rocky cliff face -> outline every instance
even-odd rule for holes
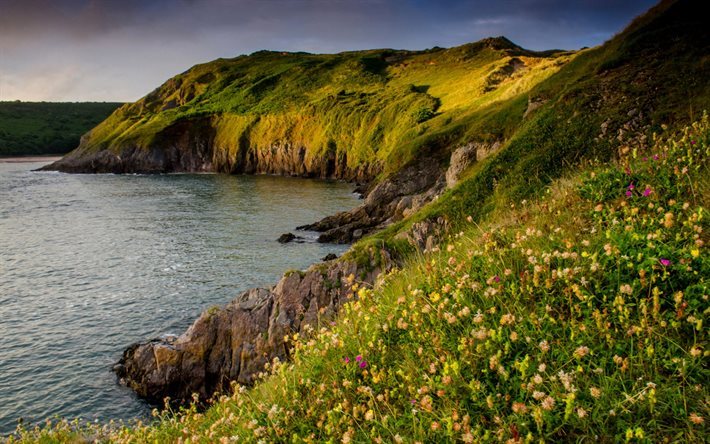
[[[83,140],[79,148],[58,161],[41,169],[74,173],[140,173],[144,174],[182,172],[218,172],[234,174],[266,174],[335,179],[363,183],[371,181],[381,170],[376,163],[350,166],[345,153],[328,152],[312,156],[306,147],[295,145],[289,142],[274,142],[268,149],[257,149],[249,145],[248,141],[238,141],[236,148],[219,145],[216,141],[216,130],[211,119],[181,121],[167,128],[158,134],[148,147],[129,145],[100,150],[89,150]]]
[[[206,310],[182,336],[157,339],[130,346],[114,369],[123,382],[133,389],[142,397],[159,403],[166,397],[176,400],[188,400],[194,392],[204,400],[217,392],[228,391],[231,380],[247,385],[273,358],[288,359],[290,349],[284,339],[286,335],[306,331],[308,325],[317,329],[319,324],[333,317],[342,304],[354,296],[347,281],[354,278],[357,282],[372,285],[379,274],[390,269],[393,263],[386,251],[371,251],[371,260],[363,266],[349,260],[340,260],[314,265],[304,273],[294,272],[286,275],[272,288],[255,288],[245,292],[223,307]]]

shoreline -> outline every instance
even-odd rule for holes
[[[54,162],[62,158],[64,156],[51,154],[49,155],[38,155],[16,156],[0,156],[0,163],[29,163],[50,162]]]

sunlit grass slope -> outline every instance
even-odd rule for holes
[[[126,147],[160,147],[165,141],[164,131],[178,122],[206,119],[215,130],[215,162],[218,169],[229,171],[235,164],[239,148],[264,149],[278,143],[289,143],[307,148],[310,156],[316,156],[332,151],[347,157],[350,166],[368,163],[393,171],[412,158],[416,150],[428,142],[428,135],[451,125],[460,115],[517,97],[525,99],[528,90],[557,71],[574,56],[562,52],[536,53],[522,49],[504,38],[494,38],[450,49],[437,48],[425,51],[374,50],[325,55],[263,51],[231,59],[221,59],[194,67],[170,80],[138,102],[124,106],[91,132],[81,150],[88,152],[103,149],[119,150]]]
[[[615,164],[597,164],[550,184],[537,200],[517,202],[514,208],[490,214],[487,220],[465,226],[438,250],[411,258],[402,269],[384,277],[374,289],[359,287],[358,298],[346,304],[337,321],[314,327],[312,336],[283,338],[295,346],[292,363],[275,363],[253,389],[237,387],[233,395],[220,397],[204,414],[191,409],[157,414],[155,423],[112,429],[108,426],[79,429],[65,422],[21,435],[26,440],[71,440],[81,436],[124,442],[537,442],[542,440],[620,442],[706,442],[708,438],[708,346],[707,325],[710,266],[707,253],[710,139],[710,122],[707,116],[672,137],[655,139],[642,149],[625,151]],[[356,276],[345,284],[358,288]]]
[[[257,387],[221,399],[203,415],[190,411],[183,416],[161,415],[158,424],[119,431],[111,439],[147,441],[207,441],[238,436],[246,441],[339,442],[407,442],[585,440],[649,442],[702,442],[707,440],[709,356],[707,328],[710,264],[707,254],[710,136],[710,123],[706,117],[676,136],[625,154],[615,166],[597,166],[551,184],[539,200],[519,203],[514,210],[493,215],[485,224],[467,226],[439,251],[414,259],[400,271],[386,277],[377,290],[360,289],[359,300],[347,304],[337,324],[319,326],[314,338],[285,338],[297,344],[293,363],[279,365]]]

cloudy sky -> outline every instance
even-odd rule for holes
[[[53,101],[135,101],[172,76],[194,65],[220,57],[231,57],[263,49],[316,52],[329,52],[373,48],[423,49],[434,46],[449,47],[491,36],[504,35],[523,47],[538,50],[554,48],[573,49],[602,43],[654,4],[653,0],[253,0],[0,0],[0,100]]]

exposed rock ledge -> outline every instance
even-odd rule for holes
[[[317,328],[320,323],[333,318],[339,307],[352,296],[352,289],[344,283],[351,274],[359,282],[372,284],[380,273],[391,268],[394,264],[387,252],[372,250],[370,263],[363,265],[345,259],[312,266],[304,273],[295,272],[287,274],[272,288],[256,288],[245,292],[222,308],[213,308],[203,313],[185,333],[178,337],[162,338],[130,346],[114,369],[123,382],[137,392],[139,396],[159,403],[166,397],[176,400],[188,400],[194,392],[204,400],[217,392],[228,391],[231,380],[248,385],[257,373],[263,371],[265,364],[277,357],[284,361],[289,355],[289,349],[284,340],[285,335],[303,331],[306,325]]]
[[[318,242],[348,243],[358,239],[367,234],[378,230],[407,217],[438,197],[448,188],[452,188],[460,180],[461,176],[470,166],[486,157],[500,148],[501,141],[490,143],[472,142],[461,146],[452,152],[447,170],[438,159],[424,158],[404,168],[393,176],[378,183],[367,194],[362,206],[327,217],[318,222],[297,228],[323,233],[318,237]]]

